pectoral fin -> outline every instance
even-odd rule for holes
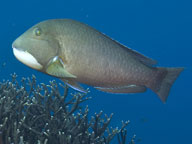
[[[120,87],[107,88],[103,87],[94,87],[97,89],[101,91],[112,93],[141,93],[146,91],[146,87],[144,86],[130,85],[126,86]]]
[[[75,78],[77,77],[71,74],[67,71],[65,70],[62,60],[57,56],[53,58],[49,63],[46,69],[46,72],[51,75],[56,77],[63,78]]]
[[[79,91],[80,92],[86,93],[89,91],[87,90],[86,90],[79,85],[76,81],[72,80],[67,80],[63,79],[61,80],[65,82],[64,83],[75,90]]]

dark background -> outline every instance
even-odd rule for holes
[[[17,61],[13,55],[11,45],[13,40],[33,25],[43,20],[59,18],[71,18],[86,23],[120,42],[158,61],[158,66],[172,67],[183,66],[185,69],[175,83],[172,88],[166,104],[161,103],[158,97],[153,92],[149,90],[145,93],[141,94],[127,95],[107,94],[96,90],[92,88],[90,95],[93,99],[85,103],[89,105],[91,115],[92,114],[101,110],[108,114],[115,113],[110,126],[121,126],[121,120],[130,120],[131,124],[127,127],[129,131],[128,138],[136,133],[136,140],[138,144],[188,144],[192,143],[192,96],[191,92],[192,70],[192,57],[191,59],[192,46],[191,42],[192,38],[192,3],[188,0],[154,0],[94,0],[56,0],[52,1],[46,0],[31,0],[33,1],[20,0],[14,1],[8,0],[0,2],[0,56],[0,82],[4,79],[10,79],[10,74],[15,72],[19,75],[18,79],[24,76],[27,77],[35,74],[39,83],[46,83],[53,78],[31,69]]]

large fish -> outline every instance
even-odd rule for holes
[[[138,93],[146,91],[148,87],[157,94],[164,103],[168,96],[171,87],[183,68],[171,68],[153,67],[157,62],[133,50],[122,45],[96,30],[87,25],[74,20],[66,19],[55,19],[41,22],[31,28],[14,41],[12,45],[14,54],[18,60],[32,68],[53,76],[57,77],[66,83],[66,84],[75,89],[82,92],[87,92],[77,83],[80,82],[92,86],[101,91],[112,93]]]

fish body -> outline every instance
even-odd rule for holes
[[[121,44],[87,25],[77,21],[68,19],[55,19],[41,22],[31,28],[14,41],[12,45],[14,53],[18,60],[19,60],[30,67],[45,73],[59,78],[73,88],[79,91],[86,92],[78,83],[83,83],[94,87],[102,91],[113,93],[133,93],[144,92],[148,88],[149,88],[159,95],[160,99],[165,102],[168,96],[171,86],[183,69],[184,68],[165,68],[153,67],[157,62]]]

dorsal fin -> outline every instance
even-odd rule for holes
[[[132,49],[127,47],[120,43],[110,38],[112,40],[121,47],[128,51],[132,56],[144,64],[148,66],[152,66],[157,64],[157,61],[150,58]]]
[[[130,53],[137,59],[144,64],[150,66],[158,64],[156,63],[158,62],[150,58],[143,55],[136,51],[126,47],[129,52]]]
[[[157,64],[157,61],[154,60],[150,58],[145,56],[134,50],[132,50],[132,49],[127,47],[115,40],[102,33],[100,34],[104,35],[105,38],[110,39],[118,45],[128,51],[134,58],[138,60],[144,64],[148,66],[152,66]]]

